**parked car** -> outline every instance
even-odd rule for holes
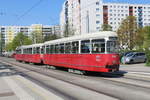
[[[120,53],[120,62],[123,63],[125,62],[123,62],[125,57],[126,56],[131,53],[134,53],[131,51],[127,51],[129,52],[124,52]]]
[[[139,52],[132,52],[128,54],[127,55],[122,57],[122,63],[126,64],[133,63],[141,63],[146,62],[147,59],[145,53]]]

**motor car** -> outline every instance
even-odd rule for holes
[[[126,56],[131,53],[134,53],[131,51],[127,51],[129,52],[124,52],[120,53],[120,62],[123,63],[125,62],[123,62],[125,57]]]
[[[146,59],[146,54],[142,52],[132,52],[128,54],[127,55],[122,57],[122,63],[125,64],[138,63],[142,63],[146,62],[147,58]]]

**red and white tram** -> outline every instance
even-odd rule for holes
[[[104,72],[109,72],[118,71],[120,62],[119,61],[119,55],[117,52],[118,48],[117,41],[117,35],[115,32],[105,31],[103,32],[102,32],[87,34],[76,36],[65,38],[60,39],[46,42],[42,44],[32,45],[28,46],[24,46],[17,48],[18,53],[16,55],[16,60],[24,61],[26,62],[39,63],[43,62],[43,63],[51,66],[64,67],[70,69],[74,69],[84,71]],[[28,49],[29,54],[25,52],[25,49]],[[34,48],[39,48],[37,49]]]
[[[32,45],[22,46],[17,48],[16,51],[15,59],[19,61],[22,61],[32,63],[42,63],[43,61],[43,60],[42,56],[43,58],[42,53],[43,52],[42,45],[44,44],[34,44]]]

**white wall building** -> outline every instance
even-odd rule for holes
[[[75,34],[80,34],[81,32],[80,33],[81,29],[81,25],[80,27],[81,23],[80,10],[80,0],[68,0],[64,2],[60,16],[60,24],[62,33],[63,33],[65,29],[65,25],[66,25],[68,24],[70,28],[74,31],[75,31]]]
[[[128,16],[135,16],[137,19],[137,23],[140,27],[149,26],[150,24],[150,4],[139,4],[121,3],[104,2],[101,0],[66,0],[63,6],[63,8],[61,12],[60,21],[61,25],[61,29],[64,30],[64,24],[68,23],[74,28],[76,32],[75,33],[76,35],[81,34],[96,32],[101,30],[101,26],[104,24],[108,24],[112,26],[112,30],[115,31],[117,30],[123,20]]]
[[[35,31],[40,31],[42,32],[44,36],[48,36],[50,34],[55,34],[60,35],[60,27],[59,25],[53,26],[38,24],[33,24],[30,26],[0,26],[0,30],[1,36],[3,47],[5,47],[5,45],[13,40],[16,35],[20,32],[24,33],[26,36],[31,36],[31,33]]]

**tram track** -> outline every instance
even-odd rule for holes
[[[103,92],[103,91],[93,88],[83,85],[79,83],[74,83],[73,81],[65,80],[57,76],[48,74],[49,73],[44,72],[44,73],[41,71],[38,70],[41,69],[42,71],[42,69],[46,71],[46,69],[44,68],[38,67],[38,68],[33,65],[32,64],[32,69],[31,66],[27,68],[24,68],[30,70],[28,71],[33,71],[37,73],[39,73],[43,75],[44,74],[46,76],[54,78],[67,83],[75,85],[88,90],[93,91],[97,93],[103,94],[110,97],[116,98],[122,100],[124,99],[122,98],[117,96],[112,93],[110,93],[106,91]],[[134,88],[136,87],[144,89],[146,88],[147,90],[147,87],[136,85],[131,84],[117,81],[106,79],[101,77],[100,79],[99,77],[99,81],[103,81],[101,80],[112,82],[114,84],[120,85],[125,86],[123,85]],[[11,63],[11,65],[15,65],[18,66],[18,62],[17,64],[13,63]],[[20,64],[21,67],[24,65],[24,67],[27,65],[25,65],[21,63]],[[136,80],[138,79],[129,78],[125,78],[128,79]],[[91,80],[95,81],[95,78],[90,78]],[[84,76],[87,78],[88,78],[90,77],[88,76]],[[140,81],[144,81],[142,80],[137,80]],[[96,79],[97,81],[97,78]]]

